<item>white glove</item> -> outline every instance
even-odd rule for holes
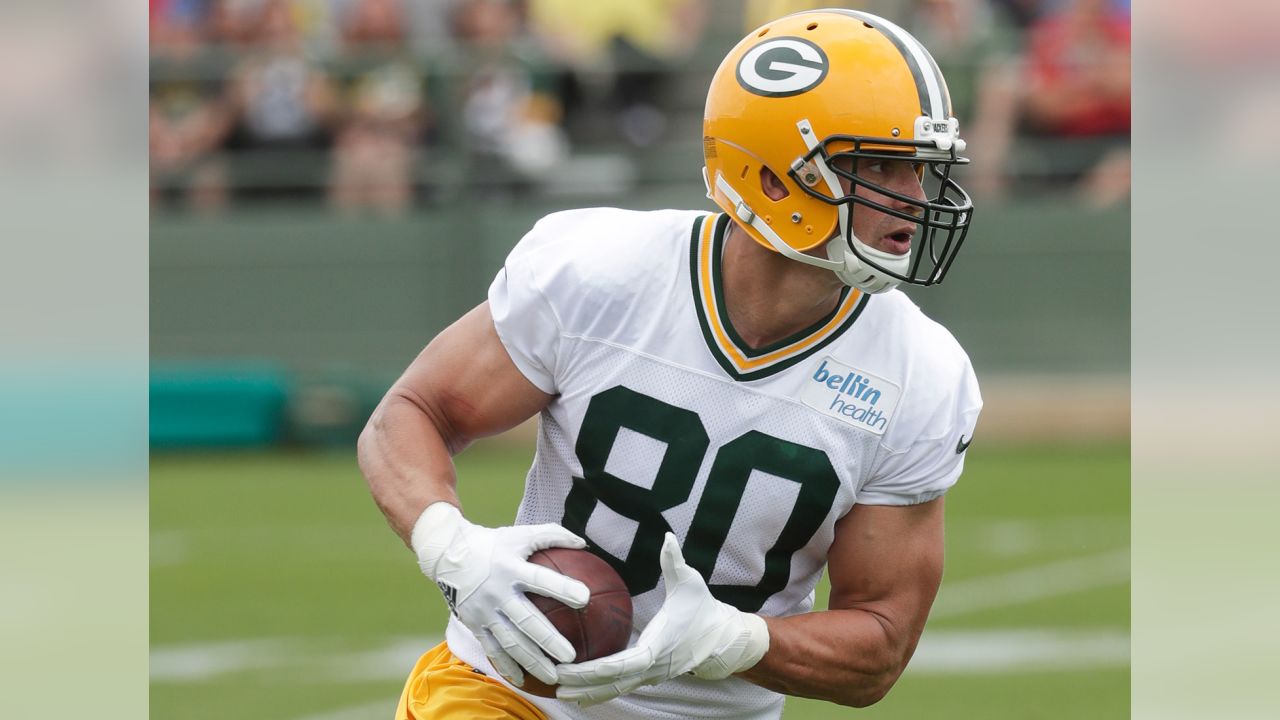
[[[451,503],[437,502],[429,506],[415,523],[410,540],[424,574],[438,584],[455,616],[475,634],[495,668],[512,683],[522,687],[524,679],[522,667],[547,684],[557,684],[557,672],[547,654],[564,663],[575,658],[575,649],[524,595],[526,591],[548,596],[577,609],[586,606],[590,592],[583,583],[526,560],[533,552],[552,547],[584,548],[585,541],[557,524],[518,526],[490,529],[469,523]]]
[[[769,629],[761,616],[743,612],[714,598],[700,574],[685,563],[676,536],[667,532],[660,556],[666,594],[665,602],[640,635],[635,646],[610,656],[582,663],[563,665],[558,668],[560,686],[556,697],[588,705],[606,701],[644,685],[655,684],[688,672],[702,679],[717,680],[748,669],[758,663],[769,647]]]

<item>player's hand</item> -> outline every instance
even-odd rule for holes
[[[721,679],[754,666],[767,651],[769,644],[768,627],[760,616],[743,612],[714,598],[700,574],[685,563],[676,537],[669,532],[665,538],[660,557],[666,592],[664,604],[640,635],[635,646],[610,656],[586,662],[559,666],[557,698],[588,705],[606,701],[644,685],[659,683],[685,673],[704,679]]]
[[[585,541],[557,524],[492,528],[481,527],[466,520],[455,506],[442,501],[429,506],[416,522],[410,540],[424,574],[439,585],[456,617],[475,634],[495,668],[516,686],[523,685],[525,669],[544,683],[557,684],[557,672],[548,655],[564,663],[576,657],[574,648],[523,594],[528,591],[550,597],[577,609],[586,606],[590,592],[584,584],[548,568],[527,562],[529,554],[551,547],[584,548]]]

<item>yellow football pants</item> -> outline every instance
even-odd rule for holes
[[[421,656],[408,678],[396,712],[396,720],[548,720],[544,714],[524,698],[501,682],[478,671],[452,654],[446,643],[442,642]]]

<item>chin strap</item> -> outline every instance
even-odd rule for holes
[[[790,246],[760,217],[747,205],[740,194],[726,181],[721,173],[717,171],[714,185],[735,207],[734,213],[738,220],[758,231],[773,248],[781,254],[793,260],[830,270],[838,274],[844,270],[844,263],[836,258],[830,260],[801,253]],[[703,167],[704,183],[708,184],[708,197],[714,200],[707,174],[707,169]]]

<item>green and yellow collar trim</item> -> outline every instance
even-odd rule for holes
[[[731,220],[726,213],[699,217],[693,224],[690,255],[692,287],[699,323],[707,345],[718,364],[735,380],[748,381],[767,377],[797,364],[829,344],[855,322],[869,300],[869,296],[860,291],[845,287],[836,309],[816,323],[796,334],[761,348],[751,348],[733,329],[725,309],[722,280],[722,251]]]

